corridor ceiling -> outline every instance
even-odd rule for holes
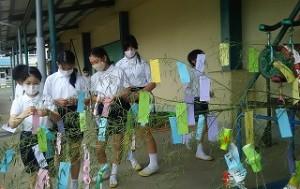
[[[21,32],[22,38],[22,45],[24,40],[23,33],[24,35],[24,28],[26,28],[27,37],[27,41],[29,49],[33,49],[35,47],[36,29],[36,19],[35,6],[36,0],[0,0],[0,54],[6,52],[10,51],[12,45],[17,43],[17,27],[19,27]],[[103,8],[114,6],[115,3],[114,0],[54,0],[55,12],[55,16],[56,38],[59,39],[59,37],[65,30],[78,28],[79,21],[88,14],[97,9],[102,7]],[[42,12],[43,18],[42,18],[45,43],[49,42],[48,3],[49,0],[42,0],[42,4],[43,8]]]

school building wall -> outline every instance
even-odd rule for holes
[[[81,32],[90,32],[92,47],[103,45],[119,40],[119,24],[118,15],[120,11],[128,11],[129,15],[129,21],[130,33],[136,36],[139,44],[139,53],[146,59],[159,58],[161,69],[161,82],[154,91],[155,96],[159,97],[158,103],[165,104],[164,108],[168,109],[169,105],[175,105],[168,100],[180,101],[183,100],[183,86],[180,82],[176,67],[176,60],[181,61],[188,64],[186,58],[187,54],[194,49],[199,48],[206,52],[207,62],[206,74],[212,78],[212,89],[216,96],[212,99],[210,109],[236,108],[234,107],[239,104],[241,94],[245,91],[247,84],[253,75],[247,71],[247,52],[249,47],[254,47],[259,50],[263,49],[266,43],[266,35],[258,30],[258,25],[263,23],[268,24],[273,24],[285,18],[287,18],[297,1],[293,0],[282,1],[278,0],[242,0],[242,13],[243,57],[244,69],[240,70],[223,71],[219,61],[219,43],[221,42],[220,11],[220,0],[212,0],[208,1],[200,0],[125,0],[116,0],[115,6],[108,8],[101,8],[82,19],[78,29],[66,31],[60,38],[62,43],[67,44],[73,40],[79,61],[83,64]],[[227,125],[234,124],[235,111],[223,111],[220,117],[222,124]],[[261,76],[256,83],[253,90],[258,91],[265,91],[265,79]],[[266,96],[264,93],[252,92],[249,95],[249,99],[264,101]],[[294,35],[296,40],[299,39],[299,31],[295,30]],[[272,90],[278,91],[278,86],[272,84]],[[272,33],[273,41],[278,32]],[[286,36],[281,42],[287,42]]]

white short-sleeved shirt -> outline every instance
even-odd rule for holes
[[[136,55],[133,58],[129,59],[126,57],[123,58],[116,63],[116,67],[119,67],[123,69],[129,81],[130,86],[135,87],[144,87],[147,85],[152,82],[150,67],[149,63],[147,63],[144,59],[140,58],[140,62]]]
[[[24,92],[23,86],[18,84],[17,83],[15,90],[15,98],[19,98],[17,97],[23,96]]]
[[[187,95],[197,97],[201,96],[200,95],[200,79],[201,73],[194,68],[191,68],[189,72],[190,77],[190,81],[189,83],[185,85],[184,94]]]
[[[11,115],[19,115],[29,107],[32,106],[39,107],[43,107],[48,109],[52,111],[56,111],[56,107],[53,102],[50,96],[44,95],[43,95],[39,93],[36,97],[32,98],[33,97],[30,97],[26,94],[15,99],[14,100],[11,107],[10,114]],[[33,116],[31,115],[24,119],[19,126],[20,126],[21,130],[26,131],[30,131],[32,130]],[[40,125],[44,126],[47,128],[51,128],[52,126],[52,122],[51,122],[49,117],[47,116],[43,116],[45,117],[40,117],[39,120]]]
[[[64,76],[60,73],[59,72],[55,72],[46,79],[44,87],[43,94],[49,95],[52,99],[57,99],[61,98],[65,99],[73,97],[76,97],[79,91],[85,91],[86,84],[85,81],[82,76],[76,75],[76,79],[75,88],[69,83],[69,80],[70,76]]]
[[[110,98],[114,96],[125,88],[129,87],[125,73],[121,68],[110,65],[110,66],[107,70],[103,71],[98,71],[94,74],[92,75],[91,80],[91,90],[94,94],[98,94],[102,97],[108,97]]]

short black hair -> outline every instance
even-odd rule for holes
[[[26,78],[25,77],[25,81],[28,77],[32,76],[36,77],[40,82],[42,80],[42,76],[39,70],[37,69],[39,68],[33,67],[28,67],[27,69],[23,71],[25,73],[23,73]]]
[[[90,52],[90,56],[92,56],[92,55],[97,57],[99,58],[103,58],[105,55],[107,58],[107,62],[108,64],[112,64],[112,62],[111,62],[107,53],[102,47],[94,47],[96,48],[92,48]]]
[[[123,44],[123,50],[125,51],[129,48],[127,47],[132,47],[136,49],[138,49],[138,44],[136,38],[132,35],[128,35],[125,39],[124,37]]]
[[[89,68],[88,67],[84,67],[82,71],[85,72],[89,72]]]
[[[21,64],[16,66],[15,66],[12,71],[12,79],[16,81],[21,81],[22,83],[25,79],[26,81],[26,76],[24,76],[23,72],[28,70],[28,66],[23,64]]]
[[[68,64],[75,65],[75,57],[74,53],[68,50],[65,50],[61,52],[57,55],[57,60],[58,64],[64,64],[62,63]]]
[[[198,53],[199,54],[205,54],[204,51],[203,51],[199,49],[196,49],[192,51],[188,54],[187,59],[189,63],[193,66],[195,66],[195,64],[193,64],[193,61],[196,61]]]

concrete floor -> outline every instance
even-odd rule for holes
[[[170,132],[155,132],[154,135],[158,146],[159,156],[160,172],[150,177],[146,178],[140,176],[135,172],[131,171],[129,162],[124,157],[120,167],[119,184],[119,189],[170,189],[209,189],[224,188],[222,181],[222,173],[227,170],[227,166],[223,157],[226,152],[219,149],[219,143],[205,144],[206,151],[210,151],[215,160],[211,162],[207,162],[198,160],[194,157],[195,150],[188,150],[184,145],[174,145],[170,144]],[[280,139],[277,131],[277,127],[274,127],[274,140],[276,144],[271,147],[261,149],[263,170],[257,174],[253,173],[250,167],[245,163],[246,168],[248,172],[245,181],[245,186],[248,188],[269,188],[280,188],[282,187],[266,185],[289,177],[288,165],[285,157],[288,141]],[[6,174],[0,174],[0,185],[7,189],[25,189],[29,188],[28,181],[28,176],[23,170],[23,166],[18,154]],[[0,88],[0,111],[3,121],[1,125],[7,121],[10,108],[10,103],[9,99],[11,95],[11,88]],[[0,152],[4,149],[13,147],[18,144],[19,138],[19,133],[8,136],[3,136],[4,132],[0,130]],[[137,158],[144,167],[148,162],[148,156],[143,148],[144,145],[137,138]],[[93,152],[94,136],[86,134],[83,142],[90,145],[90,151]],[[93,154],[91,153],[92,163],[94,170],[96,165]],[[108,181],[104,181],[104,188],[108,188]],[[259,132],[257,132],[256,138],[259,139]],[[84,188],[83,182],[79,187]],[[196,148],[195,142],[192,149]]]

